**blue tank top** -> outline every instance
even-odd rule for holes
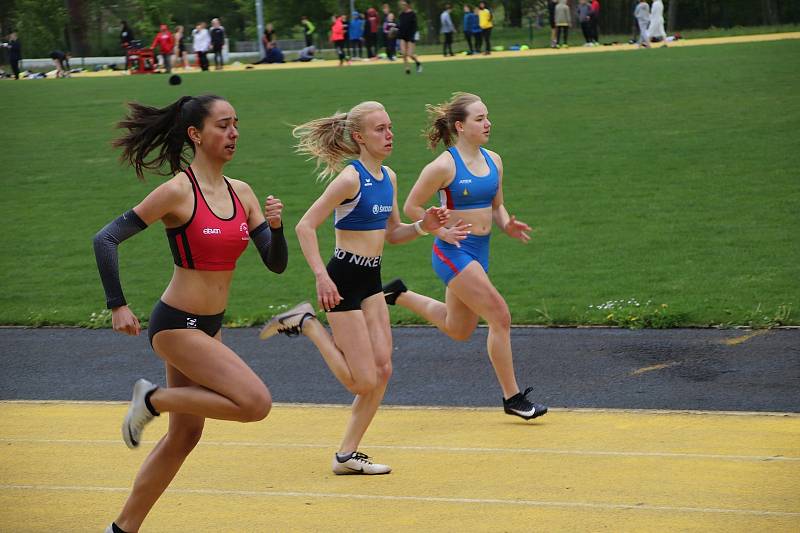
[[[480,208],[491,206],[498,189],[499,177],[498,169],[488,152],[481,147],[480,150],[484,157],[489,168],[489,173],[484,176],[476,176],[470,172],[460,155],[455,147],[449,147],[448,151],[454,159],[456,170],[454,180],[446,187],[439,190],[441,206],[451,210],[460,210]]]
[[[387,220],[393,210],[393,186],[387,170],[382,165],[381,169],[383,180],[376,180],[358,159],[350,162],[358,172],[360,183],[360,188],[358,193],[354,198],[346,200],[336,207],[334,213],[334,226],[338,229],[361,231],[381,229],[386,229]]]

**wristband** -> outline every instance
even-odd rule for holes
[[[418,220],[413,224],[415,231],[419,234],[417,235],[424,236],[429,235],[429,233],[423,230],[421,226],[422,222],[422,220]]]

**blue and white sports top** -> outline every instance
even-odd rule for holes
[[[385,167],[381,167],[383,179],[377,181],[358,159],[350,162],[358,172],[360,183],[359,193],[353,198],[346,200],[336,207],[334,213],[334,224],[337,229],[361,231],[381,229],[386,228],[388,218],[392,212],[394,195],[392,182]]]
[[[489,168],[489,173],[484,176],[474,176],[469,170],[455,147],[449,147],[448,151],[454,159],[456,170],[454,180],[446,187],[439,190],[441,206],[451,210],[460,210],[480,208],[491,206],[498,189],[499,177],[498,169],[488,152],[481,147],[480,150],[484,157]]]

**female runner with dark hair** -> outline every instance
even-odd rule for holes
[[[127,131],[112,144],[123,149],[121,159],[131,164],[141,180],[145,169],[174,176],[156,188],[143,201],[102,229],[94,238],[95,255],[115,331],[131,335],[140,334],[140,323],[128,306],[121,287],[116,246],[159,220],[164,224],[175,265],[171,280],[151,313],[148,332],[152,348],[165,361],[167,386],[162,388],[142,378],[134,384],[132,400],[122,426],[122,437],[130,449],[139,446],[144,426],[162,412],[170,412],[168,432],[153,449],[139,471],[126,504],[107,532],[136,531],[201,437],[205,418],[249,422],[263,420],[271,409],[271,395],[263,382],[236,353],[221,342],[221,328],[236,261],[251,238],[269,270],[281,274],[287,265],[287,248],[281,223],[282,202],[269,195],[262,209],[249,184],[223,176],[223,166],[234,157],[238,138],[238,118],[232,105],[219,96],[206,95],[197,97],[184,96],[164,109],[131,103],[128,116],[117,125]],[[187,144],[191,152],[191,165],[185,151]]]

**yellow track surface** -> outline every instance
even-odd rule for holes
[[[276,405],[267,420],[254,424],[208,421],[203,439],[145,523],[142,531],[566,531],[587,530],[636,531],[800,531],[800,415],[583,410],[556,410],[530,423],[503,415],[499,409],[382,408],[361,449],[395,469],[388,476],[334,476],[329,466],[348,415],[347,407]],[[0,402],[0,531],[101,531],[120,510],[139,465],[166,428],[166,415],[148,426],[142,448],[130,452],[121,441],[118,427],[128,406],[118,403],[48,403]]]
[[[493,52],[490,56],[478,55],[471,56],[461,55],[445,58],[440,55],[430,55],[420,56],[423,63],[447,61],[470,61],[503,58],[528,57],[559,55],[582,53],[600,53],[616,51],[633,51],[638,49],[635,45],[622,44],[609,46],[589,47],[578,46],[566,49],[558,49],[540,48],[521,51],[515,51]],[[685,47],[721,44],[762,42],[792,39],[800,39],[800,32],[786,32],[782,33],[710,38],[686,39],[668,43],[669,47]],[[211,70],[204,74],[214,73],[237,72],[248,70],[279,70],[305,68],[338,68],[338,60],[327,60],[302,63],[298,62],[291,62],[282,64],[242,65],[226,65],[224,70],[219,71]],[[73,77],[95,77],[124,76],[128,73],[124,71],[101,71],[72,74]],[[391,63],[386,61],[354,61],[350,67],[361,67],[371,65],[386,65]],[[201,72],[200,68],[191,68],[187,71],[177,67],[173,72],[181,75]],[[656,48],[662,45],[654,44]],[[644,49],[640,53],[647,53]],[[77,63],[77,59],[72,61]],[[398,69],[403,68],[398,65]]]

